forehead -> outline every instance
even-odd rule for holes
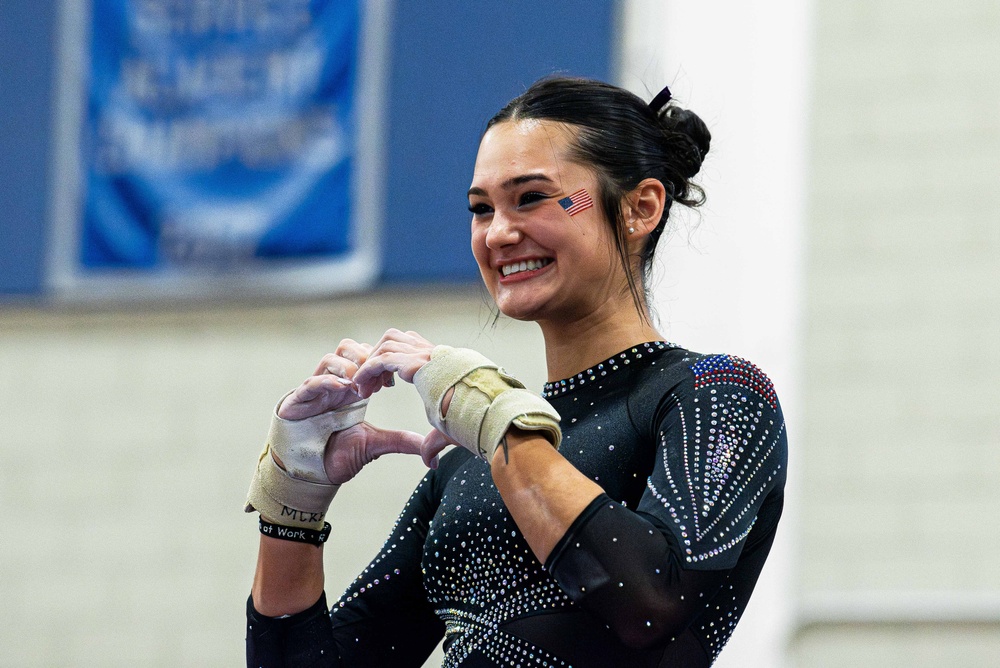
[[[586,170],[568,159],[570,146],[575,137],[574,129],[567,124],[550,121],[530,119],[498,123],[484,135],[479,148],[472,183],[473,187],[487,190],[524,174],[542,173],[558,183]]]

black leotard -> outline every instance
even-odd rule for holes
[[[569,379],[546,384],[543,394],[560,413],[564,438],[559,452],[606,490],[575,521],[543,566],[534,557],[492,482],[489,466],[462,449],[454,449],[419,483],[382,550],[327,614],[325,597],[303,612],[280,620],[260,616],[248,601],[248,666],[421,666],[444,633],[445,668],[509,666],[640,667],[709,666],[724,646],[746,605],[773,540],[782,506],[787,450],[783,418],[770,381],[753,365],[736,357],[699,355],[664,342],[639,345]]]

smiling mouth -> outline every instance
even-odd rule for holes
[[[550,258],[542,258],[544,259],[522,261],[518,263],[503,265],[500,269],[501,274],[506,277],[523,272],[541,269],[554,261]]]

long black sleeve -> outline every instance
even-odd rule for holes
[[[627,647],[643,649],[680,635],[725,582],[729,571],[690,571],[683,568],[679,547],[672,541],[672,534],[655,524],[655,519],[632,512],[602,494],[593,501],[577,519],[552,553],[546,567],[569,597],[590,613],[604,620]]]
[[[309,609],[286,618],[271,618],[259,615],[248,600],[247,667],[318,666],[362,668],[422,666],[443,635],[444,626],[428,602],[423,588],[421,562],[428,526],[440,500],[441,488],[456,467],[468,458],[462,451],[454,450],[443,458],[438,469],[427,474],[416,487],[379,554],[348,588],[328,613],[325,596]],[[332,537],[326,549],[334,548],[347,537]]]
[[[598,497],[579,516],[550,555],[546,567],[569,598],[609,626],[626,647],[645,648],[674,640],[692,625],[703,621],[706,631],[715,629],[714,615],[720,617],[718,624],[735,625],[725,617],[738,616],[756,580],[756,573],[737,567],[745,544],[769,546],[780,514],[786,455],[784,423],[769,381],[756,367],[736,357],[718,356],[700,358],[686,373],[662,383],[647,383],[630,391],[629,400],[633,438],[655,442],[655,455],[645,488],[633,511],[606,494]],[[717,654],[707,636],[705,652]]]

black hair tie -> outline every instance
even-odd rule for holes
[[[669,102],[672,98],[669,88],[665,86],[652,100],[648,105],[651,110],[658,115]]]

